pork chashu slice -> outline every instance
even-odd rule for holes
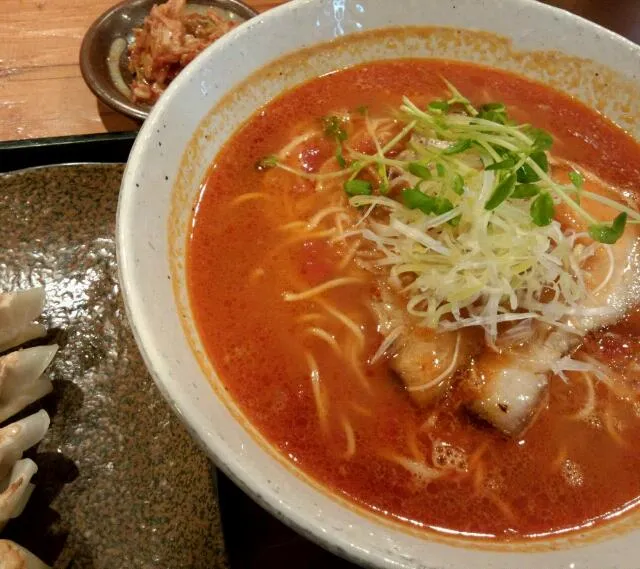
[[[453,332],[437,332],[431,329],[418,326],[408,318],[401,306],[401,301],[391,291],[384,289],[381,293],[380,299],[374,303],[374,309],[379,325],[379,330],[385,337],[402,326],[403,332],[394,343],[391,352],[390,366],[402,383],[413,401],[420,407],[426,407],[432,404],[452,386],[458,369],[467,363],[473,354],[474,348],[479,345],[483,334],[478,330],[464,330]]]
[[[557,328],[552,329],[542,324],[536,324],[536,333],[530,342],[518,349],[505,351],[501,353],[487,353],[479,358],[470,375],[469,386],[473,395],[467,404],[467,408],[509,436],[515,436],[521,433],[535,414],[547,388],[550,372],[557,361],[581,344],[585,334],[617,322],[640,301],[640,232],[636,224],[628,224],[622,237],[610,249],[614,263],[614,270],[605,287],[599,287],[609,273],[610,263],[605,249],[601,247],[585,265],[586,274],[585,281],[587,289],[594,291],[585,299],[584,308],[590,309],[590,313],[571,316],[565,321],[576,333]],[[584,224],[570,209],[560,206],[556,208],[558,218],[564,229],[572,228],[579,232],[587,229]],[[595,217],[601,219],[612,219],[618,212],[583,197],[581,205]],[[605,183],[592,178],[586,181],[585,188],[591,191],[607,195]],[[558,174],[565,177],[569,167]]]

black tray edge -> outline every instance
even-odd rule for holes
[[[119,132],[45,138],[0,142],[0,174],[24,169],[41,166],[76,163],[125,163],[138,132]]]

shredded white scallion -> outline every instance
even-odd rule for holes
[[[360,231],[360,235],[374,245],[382,256],[373,263],[380,267],[390,267],[391,276],[397,283],[403,274],[411,280],[403,289],[409,296],[408,311],[422,319],[424,325],[453,331],[468,326],[483,326],[493,340],[497,338],[499,323],[532,319],[558,322],[569,315],[585,311],[579,305],[587,292],[581,272],[582,259],[578,259],[574,235],[562,233],[556,221],[543,228],[531,223],[527,201],[513,202],[490,213],[478,205],[480,193],[492,183],[490,172],[481,173],[467,180],[467,189],[455,209],[435,218],[383,196],[357,196],[351,199],[351,205],[374,207],[384,214],[368,221]],[[447,314],[458,315],[463,308],[470,314],[465,318],[443,319]],[[459,216],[460,221],[455,228],[447,222]],[[540,301],[543,292],[550,300]],[[510,313],[504,313],[504,306],[508,307]]]
[[[508,342],[522,341],[532,334],[531,324],[537,321],[578,334],[571,319],[604,316],[609,307],[585,308],[585,300],[607,288],[616,269],[610,245],[620,239],[627,218],[640,221],[640,214],[631,203],[625,204],[583,188],[584,175],[575,167],[569,184],[558,182],[548,164],[555,161],[547,152],[553,143],[552,135],[526,124],[516,124],[508,117],[505,105],[498,103],[477,108],[444,79],[452,98],[433,102],[423,109],[406,97],[394,117],[373,118],[367,114],[331,117],[325,135],[336,139],[336,157],[342,170],[319,173],[303,172],[276,158],[267,162],[307,179],[342,185],[352,207],[361,209],[356,216],[343,215],[341,204],[335,204],[313,215],[307,227],[314,230],[330,214],[335,214],[335,229],[328,241],[341,243],[360,266],[388,274],[388,281],[406,300],[406,309],[421,325],[440,330],[456,330],[473,326],[483,327],[487,344],[495,347],[499,334],[514,330]],[[610,224],[596,219],[580,205],[580,195],[614,208],[620,214]],[[555,218],[555,207],[564,203],[585,222],[588,232],[565,229]],[[607,273],[594,284],[586,267],[602,246],[610,264]],[[304,300],[335,287],[355,282],[339,278],[307,291],[283,295],[286,301]],[[374,145],[372,154],[360,153],[349,137],[355,123],[361,124]],[[283,156],[305,140],[306,132],[277,155]],[[355,238],[356,245],[346,245],[346,238]]]

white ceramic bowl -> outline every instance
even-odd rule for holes
[[[631,132],[640,136],[640,47],[568,13],[527,0],[298,0],[255,18],[215,43],[179,76],[156,105],[136,140],[123,180],[119,206],[117,234],[121,281],[129,317],[142,354],[161,391],[216,463],[258,501],[290,525],[334,551],[365,565],[393,568],[638,569],[640,554],[638,517],[628,517],[597,532],[528,546],[476,545],[417,533],[368,515],[330,495],[274,454],[224,393],[195,332],[186,293],[183,259],[191,211],[206,169],[227,137],[258,107],[285,89],[306,79],[337,68],[373,59],[426,56],[476,61],[519,72],[561,88],[602,111]],[[399,33],[370,34],[367,30],[392,26],[437,26],[428,32],[410,27]],[[339,36],[347,37],[288,58],[291,52],[333,40]],[[442,26],[465,30],[458,33]]]

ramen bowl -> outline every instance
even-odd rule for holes
[[[123,180],[117,220],[118,253],[122,288],[131,325],[144,358],[161,392],[215,463],[258,502],[296,530],[335,552],[365,566],[392,568],[575,569],[636,568],[639,549],[637,517],[631,513],[593,529],[550,538],[516,542],[466,539],[463,535],[427,532],[371,513],[346,501],[339,493],[328,490],[295,467],[256,430],[222,384],[198,334],[187,290],[186,251],[194,208],[210,163],[233,132],[261,106],[282,92],[306,80],[345,67],[376,60],[415,57],[432,57],[479,63],[514,72],[563,90],[611,118],[637,138],[640,134],[640,48],[618,36],[569,13],[527,0],[461,0],[454,3],[431,0],[366,1],[302,0],[283,5],[240,26],[202,53],[171,85],[153,109],[135,142]]]

